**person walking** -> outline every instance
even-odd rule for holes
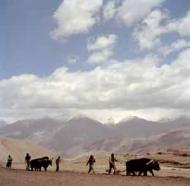
[[[115,162],[119,161],[115,158],[115,157],[114,153],[112,153],[109,159],[109,167],[108,174],[111,174],[113,168],[114,172],[113,174],[117,173],[116,172],[116,167]]]
[[[25,157],[26,169],[27,170],[29,170],[31,157],[29,153],[27,153]]]
[[[60,171],[59,170],[59,165],[61,161],[61,157],[59,155],[58,158],[56,160],[56,172]]]
[[[86,166],[90,165],[89,166],[89,168],[88,173],[94,172],[92,173],[95,174],[94,167],[94,165],[96,161],[93,155],[90,155],[89,160],[87,162]]]
[[[6,166],[6,168],[11,168],[12,167],[12,163],[13,159],[12,159],[11,155],[8,155]]]

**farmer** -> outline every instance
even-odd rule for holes
[[[11,155],[8,155],[6,166],[7,168],[11,168],[13,159],[12,159]]]
[[[116,167],[115,162],[119,161],[116,159],[115,160],[115,156],[114,153],[112,153],[109,159],[109,167],[108,174],[111,174],[113,168],[114,172],[115,175],[116,172]]]
[[[61,161],[61,157],[59,155],[58,158],[56,160],[56,172],[60,171],[59,170],[59,165]]]
[[[94,175],[95,173],[94,168],[94,164],[96,161],[93,155],[90,155],[89,160],[87,162],[86,166],[90,165],[89,166],[89,168],[88,173],[93,172]]]
[[[26,169],[27,170],[29,170],[30,163],[31,157],[29,153],[27,153],[25,157]]]

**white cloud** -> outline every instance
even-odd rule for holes
[[[187,15],[179,19],[172,20],[167,26],[168,31],[171,32],[176,32],[180,35],[183,36],[190,36],[190,11],[186,14]]]
[[[24,117],[27,112],[34,115],[40,110],[40,113],[51,115],[65,111],[83,112],[89,115],[89,117],[93,110],[94,115],[111,117],[117,119],[127,113],[132,113],[139,116],[148,117],[148,111],[154,110],[154,117],[157,118],[171,114],[176,114],[183,113],[189,114],[190,109],[190,65],[189,61],[190,57],[190,48],[181,52],[177,59],[170,64],[164,64],[159,67],[160,60],[153,56],[147,56],[146,58],[142,59],[127,60],[123,62],[119,62],[106,66],[98,67],[90,71],[78,72],[70,72],[65,68],[60,68],[55,71],[48,77],[38,77],[34,75],[23,75],[12,77],[12,78],[0,81],[0,102],[1,118],[3,113],[14,117],[15,111],[21,118],[24,111]]]
[[[131,26],[136,23],[143,19],[145,16],[151,12],[151,10],[157,7],[161,6],[161,4],[165,1],[163,0],[128,0],[124,0],[122,4],[118,9],[118,11],[117,18],[128,26]]]
[[[111,49],[103,49],[105,50],[93,52],[92,55],[91,53],[88,59],[88,63],[96,65],[98,65],[102,63],[107,62],[108,59],[113,56],[113,50]]]
[[[56,39],[62,37],[66,37],[75,34],[84,33],[86,32],[96,24],[97,20],[97,14],[103,4],[103,0],[91,0],[89,4],[89,0],[64,0],[55,12],[53,16],[56,22],[57,26],[52,33],[52,37]]]
[[[140,49],[147,49],[151,50],[157,47],[157,48],[161,47],[161,52],[166,55],[173,51],[172,50],[176,51],[186,47],[188,47],[188,42],[183,39],[183,37],[188,36],[190,36],[190,32],[188,28],[189,27],[190,17],[190,12],[186,13],[188,14],[183,17],[178,19],[171,19],[168,14],[168,12],[161,10],[154,10],[135,28],[133,36],[138,43]],[[170,34],[172,33],[176,33],[178,34],[180,39],[174,43],[169,44],[172,46],[162,46],[161,39],[161,37],[165,34]]]
[[[170,53],[177,52],[183,49],[188,48],[190,47],[190,42],[189,40],[179,39],[178,40],[170,44],[171,45],[164,46],[159,49],[161,53],[165,56],[169,55]]]
[[[104,6],[103,13],[103,17],[104,21],[108,21],[113,18],[115,17],[117,11],[116,2],[117,1],[111,1],[107,2],[108,3]]]
[[[105,35],[97,37],[98,38],[88,40],[87,47],[88,51],[91,52],[89,57],[88,58],[88,63],[93,64],[100,64],[106,62],[113,56],[114,52],[113,52],[115,44],[116,44],[118,38],[117,35],[111,34],[109,35]]]
[[[105,35],[97,37],[96,39],[92,38],[88,40],[87,47],[88,51],[100,50],[106,48],[112,48],[116,42],[117,40],[117,36],[113,34],[109,34],[111,35]]]
[[[53,17],[57,23],[56,27],[51,34],[54,39],[62,38],[67,37],[76,34],[85,33],[89,31],[89,29],[93,27],[100,20],[100,14],[102,14],[104,22],[114,18],[115,18],[126,24],[128,27],[138,22],[144,18],[153,9],[160,6],[166,0],[135,0],[137,1],[129,0],[125,0],[121,2],[121,5],[119,5],[120,0],[116,0],[108,1],[103,7],[103,0],[93,0],[89,2],[88,0],[64,0],[54,13]],[[138,10],[140,6],[140,11]]]
[[[151,12],[143,21],[135,30],[134,35],[135,39],[137,40],[139,45],[141,49],[152,49],[159,46],[161,42],[160,39],[160,35],[161,35],[167,32],[165,28],[161,25],[162,22],[167,16],[165,12],[159,10],[155,10]]]

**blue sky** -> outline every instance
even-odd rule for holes
[[[127,28],[122,26],[117,23],[110,22],[105,24],[98,25],[98,27],[93,28],[86,34],[81,34],[68,38],[65,42],[53,40],[50,36],[50,32],[54,29],[55,21],[52,16],[57,7],[61,4],[62,0],[49,1],[45,0],[36,1],[32,0],[0,0],[0,20],[1,24],[0,31],[0,41],[1,39],[0,48],[1,55],[0,65],[1,69],[0,78],[8,78],[14,75],[17,75],[25,73],[33,73],[41,76],[49,74],[57,68],[61,66],[68,66],[70,70],[81,70],[88,69],[83,61],[85,61],[87,56],[86,43],[86,39],[92,36],[96,36],[100,34],[105,34],[114,33],[119,35],[119,41],[117,44],[115,56],[118,59],[124,59],[126,56],[133,57],[138,54],[131,48],[135,47],[132,39],[131,38],[131,28]],[[188,0],[169,0],[164,3],[164,7],[168,9],[172,17],[178,17],[185,16],[185,13],[189,10],[190,4]],[[76,56],[76,55],[80,56],[81,60],[80,62],[74,65],[69,65],[66,59],[70,56]]]
[[[181,66],[188,70],[185,62],[180,65],[174,65],[180,58],[181,61],[188,60],[188,53],[190,45],[190,34],[188,21],[190,21],[190,0],[155,0],[154,2],[150,0],[112,0],[108,1],[104,0],[92,0],[90,6],[88,0],[73,0],[72,3],[68,0],[37,0],[0,0],[0,78],[1,98],[0,100],[2,113],[1,118],[6,120],[8,115],[12,115],[9,119],[14,119],[34,116],[22,112],[23,108],[31,112],[31,110],[38,112],[40,108],[39,117],[46,115],[51,110],[53,116],[81,113],[88,115],[101,120],[103,116],[99,115],[107,115],[103,120],[109,119],[113,114],[111,113],[116,113],[113,119],[118,120],[125,116],[134,115],[152,119],[157,119],[163,117],[171,117],[172,113],[185,114],[189,109],[189,104],[190,98],[188,95],[185,101],[180,98],[184,96],[182,92],[175,95],[179,100],[177,104],[168,103],[167,90],[162,87],[165,82],[159,82],[161,92],[157,96],[162,97],[165,101],[157,103],[151,99],[143,101],[136,98],[139,97],[145,98],[142,92],[138,93],[140,87],[143,87],[145,92],[148,81],[146,78],[137,90],[134,89],[133,95],[136,95],[129,107],[122,104],[123,100],[127,105],[128,100],[122,99],[123,96],[130,97],[130,93],[121,87],[123,86],[132,87],[138,86],[138,78],[143,79],[142,77],[136,77],[130,72],[129,77],[123,77],[123,85],[119,86],[115,84],[114,79],[106,79],[106,75],[110,69],[119,74],[123,68],[133,69],[133,73],[139,73],[138,65],[141,65],[145,72],[152,70],[152,65],[149,70],[141,61],[149,61],[159,68],[153,70],[156,74],[145,74],[145,76],[152,76],[151,82],[158,81],[156,75],[165,73],[163,79],[168,76],[167,80],[171,83],[169,87],[173,88],[179,83],[174,76],[169,75],[170,71],[165,70],[164,64],[168,64],[172,71],[180,71]],[[22,81],[29,81],[33,86],[42,81],[41,87],[47,91],[42,94],[39,92],[26,95],[22,90],[31,91]],[[48,99],[39,105],[34,103],[21,104],[19,100],[26,99],[29,95],[34,97],[34,102],[42,97]],[[58,88],[51,92],[49,86],[51,77],[56,84],[60,81],[65,83]],[[91,82],[92,85],[99,84],[92,92],[88,92],[91,87],[88,83],[88,78],[92,73],[96,82]],[[62,92],[58,101],[50,95],[58,92]],[[68,77],[71,84],[68,92],[66,91],[65,82]],[[7,96],[8,86],[14,86],[11,90],[15,94]],[[79,79],[85,88],[76,87],[77,81],[75,78]],[[115,95],[118,88],[121,92],[120,98],[116,99]],[[106,83],[103,84],[98,74],[102,73]],[[154,109],[155,113],[152,118],[148,113],[150,109]],[[157,86],[151,84],[147,92],[153,91],[152,87]],[[183,81],[188,84],[190,80],[187,76]],[[178,74],[180,79],[184,71]],[[105,94],[105,98],[99,99],[99,97]],[[18,82],[14,82],[13,77],[17,78]],[[10,103],[2,100],[10,99]],[[103,114],[97,112],[101,108]],[[177,90],[184,88],[178,86]],[[72,98],[68,97],[73,93]],[[60,78],[62,72],[63,79]],[[138,66],[132,68],[132,65]],[[87,80],[83,80],[84,76]],[[97,91],[97,95],[93,94]],[[61,106],[58,102],[62,102]]]

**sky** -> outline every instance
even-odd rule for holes
[[[190,115],[190,0],[184,0],[71,0],[0,0],[0,120],[15,121],[21,119],[48,117],[60,118],[66,118],[78,115],[84,115],[105,122],[117,122],[128,117],[135,116],[151,120],[159,120],[165,118],[172,118]]]

